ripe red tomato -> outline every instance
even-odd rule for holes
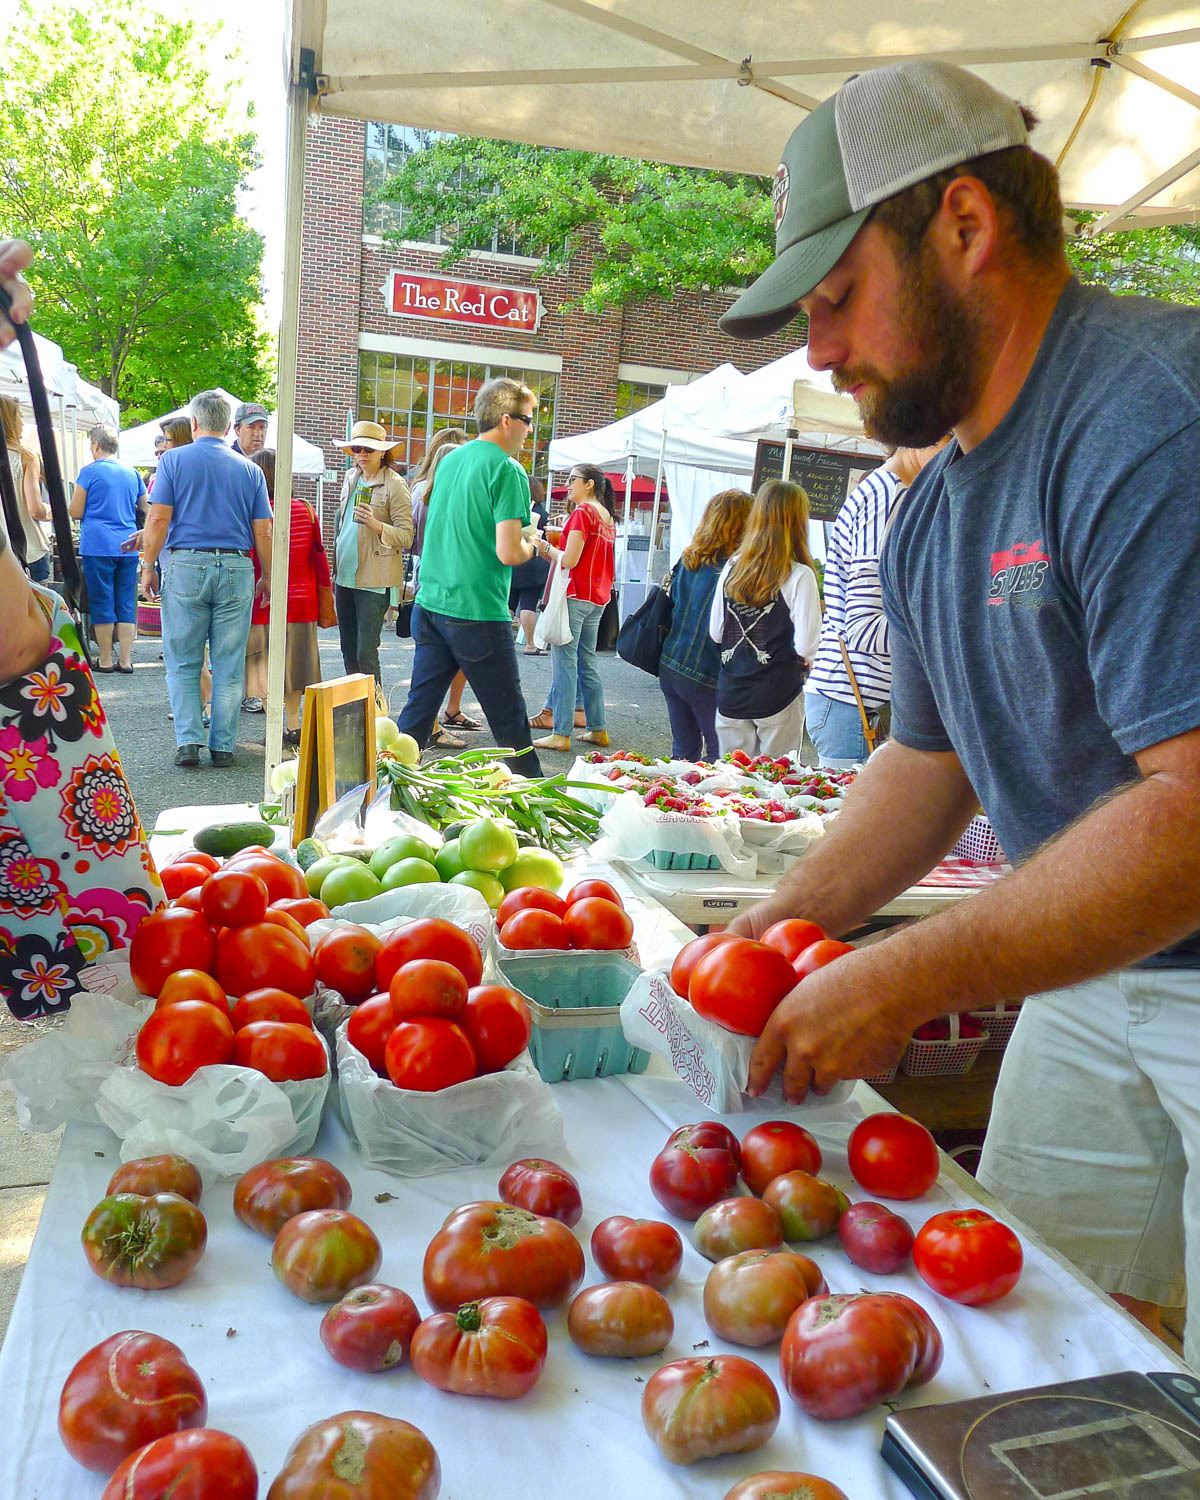
[[[841,1216],[850,1205],[846,1195],[836,1186],[805,1171],[794,1170],[774,1178],[764,1191],[762,1201],[774,1208],[781,1220],[784,1236],[789,1241],[810,1241],[824,1237],[833,1232]]]
[[[674,992],[686,1000],[689,995],[691,976],[697,963],[710,951],[721,944],[733,940],[735,935],[725,932],[714,932],[694,939],[683,946],[675,957],[670,973],[670,981]]]
[[[238,927],[262,921],[268,905],[268,891],[265,883],[255,874],[235,869],[224,869],[209,876],[202,892],[201,904],[203,913],[213,927]]]
[[[142,1024],[136,1040],[136,1056],[141,1070],[165,1085],[178,1085],[186,1082],[199,1067],[225,1063],[231,1060],[234,1048],[234,1033],[229,1014],[206,1001],[195,1000],[178,1002],[152,1012]]]
[[[674,1331],[674,1322],[670,1307],[662,1294],[642,1281],[616,1281],[585,1289],[576,1295],[568,1311],[568,1333],[574,1343],[586,1354],[602,1357],[636,1358],[660,1353],[669,1343]]]
[[[562,921],[572,946],[578,949],[616,951],[629,947],[633,938],[633,923],[623,908],[606,899],[589,896],[571,901]]]
[[[162,1154],[131,1161],[122,1165],[112,1174],[106,1190],[107,1198],[119,1194],[130,1193],[145,1197],[161,1193],[174,1193],[195,1204],[199,1203],[203,1190],[203,1183],[199,1172],[193,1164],[180,1155]]]
[[[807,1130],[791,1121],[771,1120],[753,1127],[742,1140],[742,1176],[751,1192],[760,1196],[775,1177],[792,1170],[801,1170],[816,1175],[822,1164],[822,1154],[818,1143]]]
[[[511,1164],[501,1176],[498,1188],[500,1198],[505,1202],[528,1210],[536,1214],[556,1219],[569,1226],[575,1225],[582,1216],[582,1200],[577,1180],[565,1169],[552,1162],[539,1159],[524,1159]]]
[[[388,989],[394,1014],[397,1021],[438,1017],[459,1022],[467,1011],[468,985],[460,970],[451,964],[436,959],[417,959],[402,965],[393,976]]]
[[[272,1252],[272,1266],[279,1281],[297,1296],[310,1303],[334,1303],[349,1291],[374,1280],[382,1260],[382,1250],[376,1235],[362,1219],[344,1210],[318,1209],[296,1214],[285,1222],[276,1235]]]
[[[516,912],[529,909],[540,909],[551,913],[561,918],[565,913],[567,904],[561,897],[547,890],[534,887],[522,887],[509,892],[502,901],[496,912],[496,922],[498,927],[502,927]]]
[[[785,957],[778,951],[752,939],[734,938],[702,956],[692,972],[688,999],[698,1014],[735,1033],[752,1036],[760,1035],[774,1009],[796,984],[795,972]]]
[[[157,998],[156,1009],[185,1000],[202,1000],[214,1005],[220,1010],[229,1013],[228,1000],[217,981],[210,974],[198,969],[181,969],[167,977]]]
[[[908,1260],[914,1241],[913,1231],[906,1221],[882,1205],[865,1201],[852,1204],[842,1215],[837,1224],[838,1238],[852,1263],[875,1274],[892,1274]]]
[[[771,1379],[759,1365],[737,1355],[721,1355],[710,1358],[687,1358],[662,1366],[647,1381],[641,1402],[644,1427],[668,1462],[683,1465],[729,1453],[745,1452],[763,1446],[773,1434],[780,1418],[780,1401]]]
[[[303,899],[309,895],[303,873],[295,866],[269,853],[247,849],[240,852],[228,860],[225,867],[257,875],[267,885],[270,905],[284,899]]]
[[[714,1140],[710,1145],[700,1133],[705,1126],[683,1127],[673,1133],[667,1144],[655,1158],[650,1169],[650,1186],[659,1202],[670,1212],[684,1219],[695,1220],[712,1204],[734,1193],[738,1175],[738,1159],[726,1144]]]
[[[777,1212],[758,1198],[741,1195],[721,1200],[704,1211],[696,1223],[693,1232],[693,1243],[703,1256],[710,1261],[717,1261],[749,1249],[778,1249],[783,1243],[782,1227]]]
[[[388,994],[378,994],[362,1002],[351,1012],[347,1024],[347,1039],[363,1055],[378,1074],[386,1076],[386,1045],[397,1023]]]
[[[802,952],[816,943],[827,939],[827,935],[819,925],[810,921],[796,918],[775,922],[762,933],[761,941],[781,952],[793,964]]]
[[[177,1285],[190,1273],[203,1254],[208,1237],[205,1216],[194,1203],[170,1192],[144,1196],[126,1193],[104,1198],[89,1214],[80,1237],[91,1270],[111,1284],[153,1291]]]
[[[570,935],[563,919],[550,912],[534,908],[520,911],[508,919],[499,930],[500,941],[505,947],[515,950],[569,950],[572,945]]]
[[[416,959],[428,958],[444,961],[459,969],[470,986],[479,984],[482,977],[482,959],[478,946],[470,935],[449,921],[436,918],[421,918],[408,923],[387,935],[376,961],[376,987],[381,990],[388,988],[394,974],[401,965]]]
[[[849,1167],[854,1179],[871,1195],[888,1199],[911,1199],[923,1195],[936,1181],[939,1171],[938,1149],[932,1135],[920,1122],[902,1114],[880,1112],[863,1119],[852,1131],[848,1144]]]
[[[317,978],[328,987],[339,992],[346,999],[352,1001],[364,998],[375,991],[375,963],[383,945],[379,938],[360,925],[349,923],[340,923],[320,938],[314,951]]]
[[[739,1139],[730,1128],[711,1119],[678,1127],[668,1136],[668,1145],[673,1145],[683,1140],[693,1146],[716,1147],[728,1151],[740,1169],[741,1156]]]
[[[172,1500],[207,1500],[218,1492],[223,1500],[256,1500],[258,1489],[258,1471],[250,1452],[239,1439],[219,1430],[203,1428],[164,1435],[125,1459],[110,1480],[100,1500],[159,1500],[166,1495]]]
[[[302,1000],[294,995],[279,989],[267,987],[259,990],[250,991],[235,1003],[230,1016],[235,1032],[253,1023],[263,1021],[283,1021],[313,1028],[313,1021]]]
[[[494,1296],[467,1303],[454,1311],[427,1317],[414,1332],[410,1351],[413,1368],[421,1379],[439,1389],[465,1395],[515,1400],[535,1386],[544,1366],[548,1344],[546,1328],[539,1311],[527,1300],[513,1296]]]
[[[126,1331],[115,1334],[89,1350],[75,1364],[63,1385],[59,1405],[59,1433],[70,1455],[85,1468],[108,1474],[129,1455],[167,1433],[203,1426],[207,1415],[206,1395],[200,1379],[177,1345],[153,1333]]]
[[[292,917],[306,928],[315,921],[329,918],[330,910],[326,904],[314,897],[294,898],[289,897],[272,903],[270,910],[280,911]]]
[[[213,873],[221,868],[220,861],[213,856],[193,848],[182,851],[173,857],[170,863],[171,865],[182,863],[201,865]]]
[[[187,909],[202,914],[202,887],[197,886],[183,892],[168,903],[173,908]]]
[[[682,1262],[683,1246],[679,1233],[671,1226],[660,1221],[632,1219],[618,1215],[603,1220],[593,1232],[590,1246],[593,1258],[601,1271],[609,1280],[642,1282],[660,1291],[665,1291],[676,1279]]]
[[[353,1496],[355,1500],[438,1500],[441,1475],[437,1453],[423,1432],[408,1422],[366,1411],[346,1411],[309,1426],[293,1444],[269,1493],[268,1500],[313,1500],[313,1496]],[[345,1474],[351,1473],[356,1477],[347,1481]]]
[[[301,997],[311,994],[315,986],[316,970],[313,955],[304,942],[272,923],[261,922],[225,931],[217,942],[215,974],[227,993],[240,998],[251,991],[268,987],[280,989]]]
[[[480,1073],[499,1071],[521,1054],[528,1045],[532,1032],[532,1019],[526,1000],[519,992],[501,985],[479,985],[468,990],[466,1010],[461,1023],[471,1042]]]
[[[568,892],[564,900],[568,907],[579,901],[594,898],[604,899],[624,909],[622,899],[614,886],[608,882],[600,879],[590,879],[576,883]]]
[[[207,881],[211,872],[201,865],[186,863],[168,864],[159,874],[165,893],[169,899],[176,899],[184,895],[187,891],[203,887]]]
[[[780,1340],[795,1309],[812,1297],[825,1295],[829,1291],[819,1267],[807,1256],[784,1249],[749,1249],[719,1260],[707,1275],[703,1297],[705,1319],[710,1329],[725,1341],[749,1347],[760,1347]]]
[[[282,910],[277,906],[268,906],[265,911],[262,920],[267,923],[273,923],[288,932],[304,945],[306,949],[311,949],[311,944],[306,927],[295,918]]]
[[[918,1231],[913,1248],[913,1260],[919,1275],[939,1295],[969,1306],[983,1305],[1002,1298],[1016,1286],[1023,1268],[1023,1254],[1019,1238],[1009,1227],[979,1208],[936,1213]]]
[[[272,1239],[287,1221],[301,1213],[319,1209],[348,1209],[352,1200],[351,1184],[340,1170],[326,1160],[310,1157],[275,1158],[253,1167],[240,1178],[235,1189],[233,1204],[237,1217],[250,1228]]]
[[[473,1078],[477,1073],[476,1057],[466,1033],[454,1022],[438,1018],[399,1022],[392,1031],[385,1048],[384,1062],[388,1076],[398,1088],[428,1092],[435,1092]]]
[[[345,1367],[368,1373],[377,1373],[403,1363],[407,1359],[413,1334],[422,1319],[411,1297],[400,1289],[380,1284],[369,1284],[352,1290],[325,1313],[320,1326],[320,1337],[331,1357]]]
[[[797,978],[802,978],[854,950],[852,945],[835,939],[822,939],[804,948],[793,962],[793,968]]]
[[[167,977],[178,969],[199,969],[211,972],[215,945],[212,930],[201,914],[179,907],[169,907],[146,914],[137,925],[130,944],[130,975],[139,992],[157,997]]]
[[[254,1069],[276,1082],[322,1078],[328,1073],[328,1057],[323,1043],[311,1025],[284,1021],[262,1020],[252,1022],[239,1029],[235,1036],[234,1061],[237,1066]]]
[[[584,1278],[584,1259],[581,1247],[569,1229],[559,1222],[501,1202],[468,1203],[450,1214],[426,1250],[422,1271],[427,1300],[439,1311],[452,1311],[465,1303],[493,1296],[519,1296],[539,1307],[557,1307],[567,1300]]]
[[[727,1493],[723,1500],[849,1500],[844,1491],[829,1481],[814,1475],[798,1471],[784,1471],[772,1470],[749,1476],[737,1482]]]

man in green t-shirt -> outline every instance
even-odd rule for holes
[[[481,437],[448,453],[437,465],[435,487],[429,492],[418,590],[412,625],[415,652],[409,696],[397,723],[423,747],[429,739],[439,707],[456,672],[463,670],[498,744],[512,748],[511,768],[529,776],[542,774],[532,745],[527,710],[520,682],[508,604],[512,567],[529,560],[547,544],[526,540],[522,533],[532,519],[528,477],[516,457],[530,434],[537,399],[527,385],[500,376],[483,384],[473,408]]]

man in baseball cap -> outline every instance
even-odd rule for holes
[[[234,452],[250,457],[264,449],[268,422],[268,413],[263,405],[256,403],[242,403],[237,408],[234,415],[235,439],[232,446]]]
[[[787,144],[774,186],[778,258],[721,320],[734,336],[763,337],[804,312],[810,363],[855,398],[870,435],[917,447],[952,431],[953,441],[912,483],[883,544],[879,574],[893,671],[891,740],[868,761],[830,832],[768,898],[731,926],[753,937],[784,916],[806,916],[834,935],[855,929],[949,853],[981,802],[1015,870],[955,906],[811,973],[775,1011],[754,1051],[747,1087],[759,1095],[781,1064],[787,1097],[891,1067],[915,1029],[949,1013],[1024,1002],[998,1084],[978,1179],[1017,1214],[1153,1327],[1156,1306],[1183,1302],[1185,1263],[1192,1286],[1184,1357],[1200,1362],[1200,1193],[1183,1194],[1187,1160],[1199,1160],[1200,990],[1200,622],[1192,605],[1200,588],[1200,311],[1081,286],[1066,263],[1056,170],[1027,143],[1033,117],[970,73],[941,62],[907,62],[854,77],[803,121]]]

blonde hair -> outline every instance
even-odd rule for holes
[[[447,427],[438,431],[431,440],[427,449],[410,477],[410,486],[424,479],[429,479],[432,483],[432,474],[443,453],[466,443],[469,439],[465,430],[457,427]]]
[[[699,524],[689,544],[683,551],[681,561],[690,572],[706,565],[721,565],[736,552],[742,539],[753,498],[748,492],[732,487],[713,496],[706,507]]]
[[[741,546],[725,582],[725,596],[736,603],[761,607],[777,596],[795,564],[800,563],[815,571],[807,539],[809,515],[808,496],[799,485],[783,480],[769,480],[759,488],[750,511]]]
[[[0,424],[2,424],[6,446],[10,451],[19,453],[24,461],[37,463],[39,475],[41,471],[41,459],[37,452],[23,440],[23,422],[19,404],[14,396],[0,395]]]
[[[480,389],[474,402],[474,412],[479,433],[484,434],[498,427],[504,415],[512,415],[525,401],[538,402],[535,394],[528,385],[510,377],[499,376],[487,381]]]

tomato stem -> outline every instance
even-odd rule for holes
[[[463,1333],[473,1333],[478,1331],[482,1323],[479,1301],[475,1301],[460,1306],[456,1314],[456,1324]]]

